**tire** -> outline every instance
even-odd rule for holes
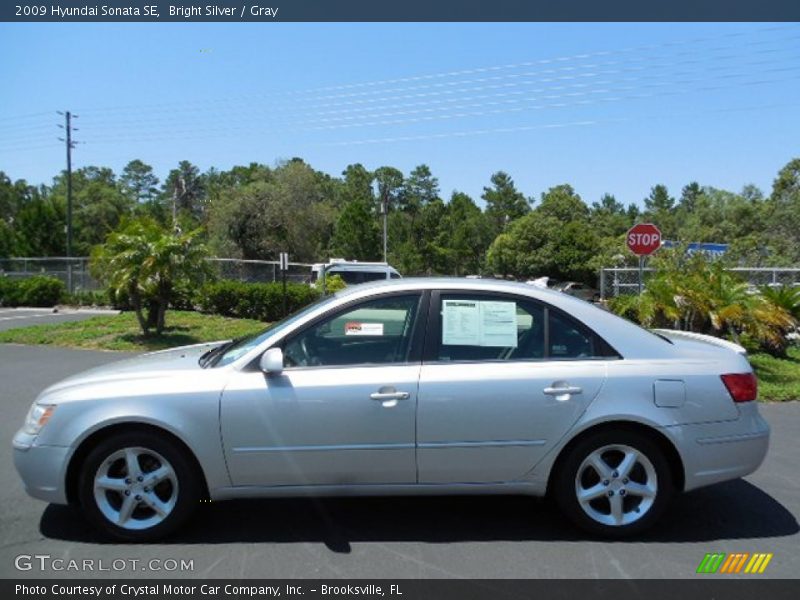
[[[195,466],[185,450],[163,436],[147,431],[132,431],[113,436],[99,443],[89,454],[81,467],[78,484],[80,508],[87,519],[100,530],[118,540],[133,542],[153,541],[172,533],[190,517],[201,499],[201,487]]]
[[[555,474],[554,497],[561,511],[581,529],[604,537],[617,538],[638,534],[651,527],[663,513],[675,491],[670,468],[664,453],[656,442],[645,435],[633,431],[612,430],[597,433],[582,440],[570,450]]]

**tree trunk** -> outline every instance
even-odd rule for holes
[[[165,314],[169,304],[170,298],[172,294],[172,286],[168,284],[166,285],[160,285],[157,300],[157,317],[155,326],[157,334],[161,335],[165,327]]]
[[[148,319],[145,319],[142,309],[141,299],[138,293],[133,289],[129,289],[129,299],[134,309],[140,328],[146,337],[149,333],[149,328]]]
[[[158,304],[157,318],[156,325],[156,334],[161,335],[165,327],[165,314],[167,309],[168,301],[167,299],[161,298]]]
[[[148,300],[147,319],[147,325],[148,329],[157,328],[158,319],[159,303],[155,300]]]

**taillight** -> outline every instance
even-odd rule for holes
[[[726,374],[721,375],[721,378],[732,398],[736,402],[747,402],[755,400],[757,396],[757,379],[753,372],[748,373]]]

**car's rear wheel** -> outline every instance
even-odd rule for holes
[[[654,524],[664,511],[673,492],[673,484],[669,465],[660,446],[648,437],[637,432],[625,431],[606,431],[591,435],[574,446],[561,464],[555,480],[555,497],[562,511],[582,529],[608,537],[621,537],[642,532]]]
[[[118,539],[129,541],[148,541],[160,538],[172,532],[190,516],[200,499],[200,486],[192,463],[185,451],[176,444],[151,432],[142,431],[116,435],[99,443],[88,455],[80,471],[79,494],[81,508],[88,519],[100,529]]]

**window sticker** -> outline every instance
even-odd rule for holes
[[[481,301],[480,305],[481,325],[481,346],[513,348],[517,347],[517,327],[516,302],[494,301]]]
[[[515,302],[462,300],[443,300],[442,323],[442,345],[468,345],[494,347],[517,347],[517,319]]]
[[[346,322],[345,327],[345,335],[350,336],[384,336],[384,323],[378,323]]]
[[[443,300],[442,341],[443,345],[480,345],[480,325],[479,302],[467,300]]]

